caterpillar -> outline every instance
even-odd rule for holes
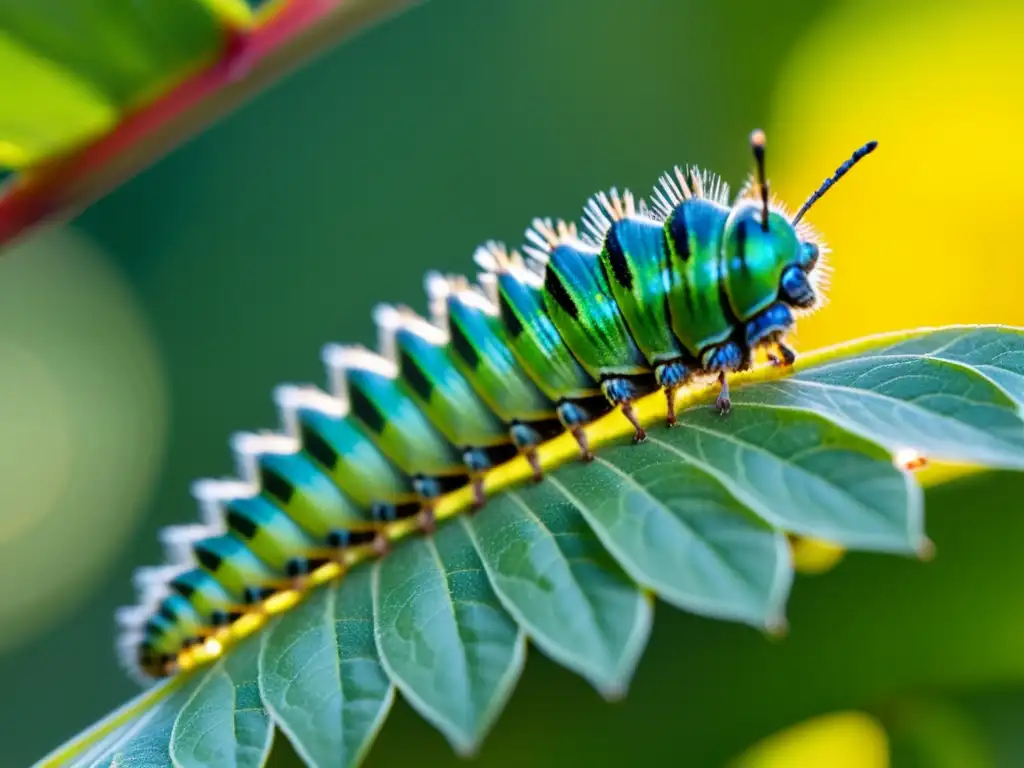
[[[192,487],[203,521],[161,531],[168,564],[136,570],[137,605],[118,611],[120,657],[130,671],[146,679],[174,674],[197,645],[219,650],[218,636],[296,587],[320,566],[337,561],[351,547],[370,547],[381,557],[388,549],[387,526],[412,517],[426,534],[434,529],[434,505],[443,494],[470,484],[474,511],[486,503],[482,478],[489,469],[520,455],[530,462],[536,482],[543,478],[536,447],[568,430],[575,438],[584,462],[593,458],[584,427],[616,407],[633,423],[635,443],[647,436],[631,405],[637,398],[661,390],[667,399],[667,422],[675,424],[675,393],[695,381],[718,378],[717,411],[730,412],[728,374],[748,368],[760,349],[774,365],[790,366],[797,356],[785,340],[798,315],[821,305],[826,247],[802,219],[814,203],[878,144],[869,141],[836,169],[792,216],[771,197],[765,170],[765,134],[758,130],[749,137],[756,169],[734,200],[720,178],[694,167],[677,167],[661,177],[649,202],[614,189],[592,196],[583,208],[582,227],[562,220],[534,219],[520,252],[490,240],[475,251],[478,279],[427,274],[428,319],[403,306],[379,305],[373,314],[380,333],[379,350],[330,343],[323,351],[330,391],[307,385],[281,385],[274,393],[284,432],[234,435],[232,442],[240,479],[198,481]]]

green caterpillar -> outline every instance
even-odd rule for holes
[[[766,349],[773,363],[789,366],[796,356],[784,341],[797,313],[817,306],[824,248],[801,219],[814,203],[877,144],[873,141],[858,149],[791,217],[771,202],[764,167],[764,133],[750,136],[757,172],[730,207],[728,186],[708,173],[678,167],[661,178],[650,204],[614,190],[594,196],[585,205],[583,234],[570,222],[537,219],[527,231],[522,255],[492,241],[476,250],[480,282],[429,274],[430,321],[403,307],[379,306],[374,315],[381,334],[380,355],[359,347],[328,345],[322,354],[330,376],[330,394],[309,386],[282,385],[275,393],[286,433],[234,436],[240,480],[202,480],[193,487],[204,522],[165,529],[161,535],[171,564],[136,572],[139,605],[119,611],[120,648],[129,668],[152,678],[174,673],[190,648],[207,642],[351,547],[370,545],[382,556],[387,549],[386,526],[415,515],[424,531],[433,530],[435,501],[448,492],[470,483],[476,508],[485,504],[483,476],[490,469],[520,454],[530,462],[538,482],[542,476],[536,446],[568,429],[577,440],[583,460],[593,459],[583,427],[616,406],[634,424],[636,443],[646,436],[631,403],[660,388],[667,398],[669,424],[675,423],[675,393],[693,380],[716,375],[721,389],[715,406],[724,414],[730,409],[727,374],[750,367],[755,350]]]

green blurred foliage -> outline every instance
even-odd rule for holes
[[[223,23],[215,5],[248,15],[248,9],[237,0],[149,0],[144,5],[131,0],[38,0],[29,4],[18,0],[0,0],[0,71],[5,73],[5,98],[0,101],[0,167],[26,167],[65,152],[110,130],[124,111],[176,84],[184,75],[215,56],[223,37]]]
[[[156,337],[169,393],[166,461],[139,523],[101,574],[75,586],[84,594],[17,649],[0,650],[0,766],[25,764],[127,698],[135,689],[115,663],[113,608],[132,601],[131,570],[162,558],[155,534],[160,526],[195,518],[188,482],[233,471],[226,440],[231,431],[276,425],[269,390],[281,380],[324,382],[318,351],[325,340],[375,341],[369,310],[384,298],[423,309],[422,275],[429,267],[467,272],[473,247],[492,236],[516,243],[533,215],[574,216],[588,194],[613,184],[646,192],[658,174],[674,163],[699,162],[737,184],[747,173],[746,133],[771,119],[776,82],[792,51],[836,2],[702,3],[695,0],[494,0],[434,0],[318,59],[81,214],[72,226],[102,249],[143,308],[142,330]],[[697,619],[660,607],[651,645],[628,700],[608,706],[587,685],[531,650],[523,682],[476,764],[482,765],[722,764],[756,739],[816,713],[855,706],[881,712],[908,696],[1024,685],[1024,614],[1016,593],[1024,572],[1015,544],[1024,533],[1019,477],[979,477],[928,494],[929,529],[940,555],[929,565],[887,557],[853,556],[828,575],[798,581],[790,611],[791,637],[774,644],[749,629]],[[409,761],[458,765],[444,740],[400,702],[370,757],[370,766]],[[999,730],[999,706],[988,704],[990,726],[971,726],[987,734]],[[0,592],[23,589],[15,577],[0,584]],[[1009,766],[1021,747],[1001,747]],[[73,516],[76,509],[62,505],[52,514]],[[95,541],[112,535],[98,524]],[[908,13],[929,3],[907,1]]]

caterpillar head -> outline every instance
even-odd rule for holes
[[[812,229],[800,221],[814,203],[861,159],[874,150],[878,142],[869,142],[859,149],[818,188],[792,217],[780,206],[769,201],[769,186],[765,172],[765,134],[757,129],[750,137],[756,164],[756,175],[745,198],[735,206],[726,225],[725,244],[726,259],[730,269],[761,271],[774,277],[782,300],[796,309],[810,309],[819,301],[818,289],[824,281],[821,259],[825,249]]]

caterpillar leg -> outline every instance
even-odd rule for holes
[[[426,535],[432,535],[436,529],[436,516],[433,501],[423,507],[420,511],[417,516],[420,529]]]
[[[783,342],[783,338],[794,324],[794,319],[791,311],[787,305],[781,302],[773,304],[746,323],[745,336],[749,348],[769,346],[775,349],[767,355],[774,366],[791,366],[795,360],[797,354]]]
[[[246,612],[258,612],[262,611],[262,605],[263,601],[272,595],[275,590],[269,587],[252,585],[244,588],[243,595],[243,602],[246,607]]]
[[[731,408],[731,401],[727,377],[727,373],[745,368],[749,363],[749,352],[745,351],[737,342],[730,340],[709,349],[703,356],[705,370],[717,372],[720,391],[714,406],[721,415],[729,414]]]
[[[485,472],[492,465],[485,449],[475,448],[468,448],[463,451],[463,462],[470,471],[470,482],[473,494],[471,512],[479,511],[484,505],[486,501],[483,478]]]
[[[715,407],[721,415],[727,415],[731,410],[731,403],[730,392],[726,372],[721,370],[718,375],[718,379],[720,391],[715,403]]]
[[[386,543],[387,539],[381,530],[360,530],[334,529],[327,533],[326,544],[333,552],[332,561],[344,566],[344,552],[347,548],[372,544],[376,552],[378,545],[378,541],[382,539]],[[371,508],[371,515],[376,522],[387,523],[402,518],[396,505],[376,503]]]
[[[437,498],[445,491],[442,484],[437,478],[416,477],[413,482],[414,486],[421,498],[421,503],[417,515],[419,526],[423,533],[429,535],[433,533],[436,526],[435,507]]]
[[[297,590],[301,591],[307,586],[309,574],[315,569],[316,565],[315,561],[303,556],[295,556],[286,561],[285,566],[285,573],[291,583],[291,588]]]
[[[537,446],[543,439],[537,430],[527,424],[515,421],[510,427],[510,434],[514,444],[518,450],[526,459],[529,463],[533,473],[533,479],[536,484],[543,480],[543,472],[537,452]]]
[[[658,385],[664,389],[667,403],[667,422],[669,426],[675,426],[677,422],[675,405],[676,393],[689,379],[694,370],[681,361],[677,360],[659,365],[654,372]]]
[[[591,420],[590,414],[576,403],[569,401],[563,401],[557,407],[557,414],[561,422],[570,432],[576,440],[580,448],[581,458],[584,462],[591,462],[594,457],[589,447],[589,443],[583,427]]]
[[[777,354],[769,352],[768,357],[769,361],[774,365],[780,367],[787,367],[792,366],[796,358],[796,352],[782,341],[777,341],[775,344]]]
[[[378,557],[384,557],[390,550],[390,541],[385,532],[384,531],[380,531],[375,534],[372,542],[373,550]]]
[[[632,404],[637,395],[637,390],[635,386],[630,380],[623,378],[607,378],[601,384],[602,391],[612,405],[620,407],[623,413],[633,426],[635,431],[633,438],[634,443],[643,442],[648,436],[639,421]]]

